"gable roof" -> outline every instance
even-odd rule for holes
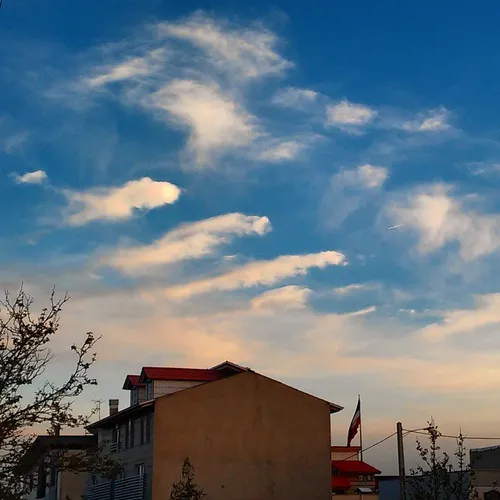
[[[154,411],[155,400],[149,400],[125,408],[114,414],[110,415],[90,424],[85,427],[86,431],[92,432],[96,429],[103,428],[112,428],[119,422],[134,416],[135,417]]]
[[[339,412],[344,409],[343,407],[338,405],[334,403],[329,402],[323,399],[305,392],[272,378],[266,376],[249,369],[242,372],[231,377],[224,376],[219,379],[220,381],[224,379],[231,378],[231,379],[236,378],[245,374],[246,373],[250,373],[256,376],[263,378],[281,385],[289,389],[300,393],[314,399],[322,401],[328,404],[330,410],[330,414]],[[212,386],[212,384],[200,384],[183,390],[161,396],[157,399],[170,398],[175,397],[184,394],[190,394],[197,391],[201,391],[208,387]],[[212,382],[217,384],[217,381]]]
[[[127,375],[127,376],[124,382],[123,389],[126,390],[130,390],[135,387],[143,387],[146,385],[143,383],[139,382],[140,376],[141,375]]]
[[[219,370],[207,369],[185,368],[163,367],[142,367],[141,374],[139,380],[140,383],[145,383],[150,380],[165,380],[205,382],[215,381],[228,376]]]

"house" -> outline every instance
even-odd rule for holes
[[[207,500],[326,500],[331,498],[330,416],[343,408],[310,395],[236,364],[225,362],[208,369],[145,367],[138,376],[127,376],[123,387],[130,392],[130,406],[119,411],[115,400],[111,400],[109,416],[89,426],[88,430],[96,435],[100,443],[109,442],[108,450],[124,462],[123,476],[111,482],[94,478],[88,483],[85,500],[163,500],[169,497],[173,482],[179,480],[184,457],[188,456],[195,469],[195,482],[205,491]]]
[[[85,483],[85,475],[57,469],[56,464],[50,464],[51,454],[63,451],[69,454],[78,454],[95,447],[97,443],[95,436],[89,435],[63,435],[59,436],[39,435],[34,441],[20,461],[18,468],[18,473],[30,482],[29,488],[30,492],[26,500],[44,499],[49,500],[75,500],[80,499],[84,491]]]
[[[358,446],[331,446],[332,484],[332,492],[338,499],[344,496],[357,495],[368,495],[372,498],[376,496],[377,490],[376,477],[381,471],[361,460],[360,455],[361,448]]]
[[[500,446],[491,446],[491,447],[472,449],[469,451],[471,468],[473,472],[473,478],[472,480],[480,500],[500,500]]]

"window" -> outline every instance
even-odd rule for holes
[[[153,398],[153,381],[148,381],[146,387],[146,400],[154,399]]]
[[[139,400],[138,390],[137,388],[133,388],[131,391],[131,405],[135,405],[138,404]]]
[[[124,428],[125,432],[124,441],[124,445],[125,449],[128,449],[130,445],[130,433],[129,422],[126,422]]]
[[[37,490],[36,497],[37,499],[41,499],[45,498],[46,488],[46,470],[44,465],[42,464],[38,469]]]
[[[132,418],[129,422],[130,428],[130,446],[132,449],[135,445],[135,420],[133,419]]]
[[[91,485],[94,486],[97,484],[97,477],[94,475],[92,475],[91,478]]]
[[[144,420],[145,418],[146,417],[142,416],[140,418],[140,443],[142,446],[145,442],[145,424]]]
[[[112,440],[111,451],[118,451],[120,448],[120,430],[119,426],[117,426],[113,429],[112,434]]]
[[[135,469],[136,475],[144,475],[145,470],[144,468],[144,464],[142,463],[135,465]]]
[[[57,473],[56,469],[53,465],[50,469],[50,486],[52,487],[56,485],[56,481]]]
[[[145,417],[145,442],[147,443],[151,442],[152,433],[151,431],[152,415],[150,414]]]

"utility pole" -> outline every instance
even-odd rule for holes
[[[403,432],[402,423],[398,421],[397,426],[397,436],[398,458],[399,471],[400,487],[400,500],[406,500],[406,478],[404,457],[403,436]]]

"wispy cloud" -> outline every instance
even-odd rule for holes
[[[306,110],[308,106],[315,102],[318,96],[317,92],[313,90],[291,87],[279,90],[273,97],[271,102],[278,106],[302,110]]]
[[[229,243],[235,237],[253,235],[263,235],[272,230],[268,217],[250,216],[238,213],[231,213],[196,222],[183,224],[167,233],[160,239],[151,244],[117,249],[101,259],[101,264],[108,265],[128,274],[138,275],[153,272],[160,266],[193,259],[199,259],[212,254],[222,245]]]
[[[37,170],[32,172],[28,172],[22,175],[14,174],[14,179],[16,183],[21,184],[41,184],[46,181],[48,177],[45,171],[41,170]]]
[[[190,133],[188,146],[197,164],[202,165],[209,163],[215,155],[231,149],[236,149],[248,145],[258,134],[257,130],[256,119],[237,103],[229,93],[224,93],[221,88],[214,84],[209,85],[190,80],[176,80],[166,85],[152,96],[150,101],[152,105],[166,112],[169,120],[189,129]]]
[[[159,35],[185,40],[198,47],[209,57],[212,64],[228,73],[231,77],[255,79],[274,74],[281,74],[293,64],[282,57],[276,49],[279,40],[274,33],[261,27],[254,29],[246,27],[241,27],[229,22],[218,22],[204,14],[199,12],[178,23],[161,23],[158,27]]]
[[[334,289],[334,293],[341,296],[349,295],[357,292],[364,291],[372,289],[376,287],[376,285],[370,284],[358,283],[360,284],[352,284],[340,287]]]
[[[259,310],[268,310],[272,311],[278,309],[278,310],[297,309],[303,309],[307,306],[307,301],[312,292],[312,290],[308,288],[295,285],[290,285],[267,291],[253,298],[251,302],[251,308]]]
[[[272,163],[281,163],[279,162],[294,160],[308,145],[310,141],[304,140],[301,141],[297,140],[281,141],[275,140],[269,145],[264,145],[256,157],[260,160]]]
[[[469,309],[460,309],[441,312],[442,322],[431,324],[422,329],[420,333],[424,339],[433,341],[442,340],[453,335],[467,333],[476,332],[480,329],[491,325],[500,324],[500,295],[499,293],[476,296],[476,307]]]
[[[500,215],[479,213],[469,206],[466,199],[453,197],[451,186],[437,184],[418,188],[408,195],[404,195],[404,200],[391,205],[389,209],[389,214],[397,224],[402,224],[401,231],[408,229],[416,231],[419,237],[418,250],[423,253],[434,252],[451,243],[459,243],[460,254],[464,259],[469,260],[490,254],[500,248]]]
[[[332,227],[337,227],[343,223],[346,218],[356,211],[365,203],[372,199],[377,195],[389,176],[389,170],[384,167],[366,164],[350,169],[342,169],[330,178],[330,182],[322,198],[320,209],[321,215],[327,226]]]
[[[448,122],[451,113],[444,107],[430,110],[424,113],[422,113],[414,120],[405,122],[402,126],[404,130],[412,132],[436,132],[448,130],[452,127]]]
[[[166,55],[165,50],[161,49],[156,49],[149,52],[146,56],[130,58],[124,61],[116,63],[115,65],[108,65],[94,69],[95,75],[90,77],[85,77],[83,81],[85,85],[91,88],[98,88],[111,83],[121,82],[140,77],[144,77],[150,75],[159,70],[163,66]]]
[[[226,291],[241,288],[247,288],[262,285],[273,285],[287,278],[306,274],[310,268],[322,268],[334,265],[342,265],[346,263],[344,254],[334,251],[325,251],[319,253],[303,255],[284,255],[271,260],[264,260],[251,262],[245,265],[213,278],[201,280],[168,288],[165,292],[167,297],[178,299],[183,299],[200,294],[215,291]]]
[[[120,187],[98,187],[83,191],[72,191],[68,190],[62,191],[69,203],[68,212],[66,216],[66,222],[71,225],[82,225],[97,220],[122,220],[130,218],[136,210],[147,211],[168,204],[172,204],[177,201],[181,193],[181,189],[173,184],[163,181],[155,181],[148,177],[142,179],[130,181]]]
[[[336,126],[347,131],[359,131],[361,127],[365,126],[372,122],[377,115],[377,111],[370,107],[365,105],[353,103],[347,100],[342,100],[336,104],[327,106],[326,113],[326,126]]]

